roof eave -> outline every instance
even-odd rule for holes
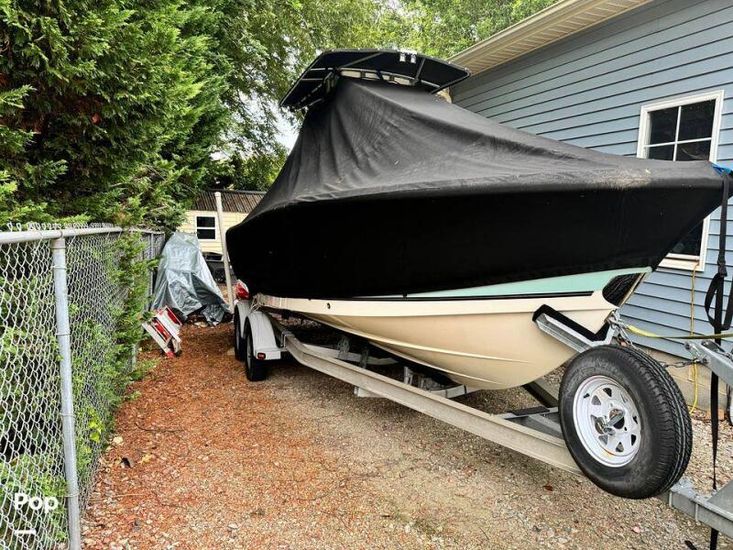
[[[476,43],[450,58],[451,62],[467,67],[475,75],[498,66],[572,35],[585,30],[648,3],[654,0],[562,0],[533,15],[489,37]]]

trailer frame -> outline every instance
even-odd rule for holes
[[[286,352],[301,364],[354,386],[356,396],[385,398],[529,457],[576,475],[583,475],[570,454],[562,436],[557,405],[559,397],[556,389],[541,379],[523,387],[543,406],[497,414],[490,414],[451,400],[455,396],[470,393],[473,389],[460,386],[431,391],[417,387],[406,371],[402,382],[370,370],[369,366],[398,363],[394,360],[369,357],[368,353],[353,353],[346,344],[333,348],[304,343],[269,313],[248,300],[238,301],[235,307],[241,321],[235,330],[244,331],[245,320],[250,320],[255,356],[262,360],[278,360]],[[657,496],[669,506],[733,539],[733,480],[711,494],[700,493],[694,489],[690,481],[684,477],[667,492]],[[595,346],[609,344],[621,324],[615,316],[610,319],[610,329],[601,339],[593,340],[543,313],[534,320],[539,329],[579,352]],[[710,340],[688,343],[690,353],[728,383],[733,384],[733,356]]]

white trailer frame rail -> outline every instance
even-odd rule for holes
[[[380,374],[350,364],[336,358],[325,355],[301,342],[288,330],[280,327],[281,344],[299,363],[363,389],[375,395],[383,397],[511,449],[569,472],[576,473],[580,472],[561,438],[547,434],[511,421],[503,415],[492,415],[440,396],[414,387]]]
[[[447,392],[430,392],[369,370],[368,365],[390,363],[394,361],[366,357],[341,349],[327,348],[304,343],[268,313],[253,306],[247,301],[237,303],[242,319],[256,317],[256,322],[251,323],[254,350],[256,357],[260,351],[269,359],[280,358],[282,352],[288,352],[297,362],[352,385],[359,391],[357,395],[383,397],[515,451],[573,474],[583,475],[568,451],[562,435],[557,407],[550,406],[557,401],[557,393],[540,379],[524,389],[549,406],[498,414],[490,414],[443,397]],[[658,496],[670,506],[732,538],[733,534],[733,481],[711,495],[703,495],[694,490],[690,482],[683,478],[668,492]],[[610,336],[596,342],[541,314],[536,320],[538,328],[578,351],[611,342]],[[708,343],[690,345],[691,352],[699,356],[725,380],[733,380],[733,356]],[[344,359],[360,363],[359,366],[348,363]]]

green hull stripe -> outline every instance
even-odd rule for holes
[[[427,298],[465,297],[488,296],[515,295],[591,292],[603,289],[613,278],[623,275],[652,272],[650,268],[631,268],[574,275],[500,284],[445,291],[410,294],[407,297]]]

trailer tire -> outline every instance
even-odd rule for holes
[[[569,450],[578,466],[593,483],[611,494],[632,499],[650,498],[669,490],[680,478],[688,464],[692,446],[692,429],[688,409],[678,386],[660,363],[636,349],[617,346],[600,346],[578,354],[569,364],[563,377],[560,390],[560,417],[563,434]]]
[[[254,354],[254,349],[252,332],[249,320],[246,320],[244,330],[245,356],[245,373],[248,380],[254,382],[264,381],[268,375],[268,367],[265,361],[257,359]]]
[[[245,352],[245,342],[242,333],[241,318],[238,310],[236,310],[234,318],[234,346],[235,358],[239,361],[246,361]]]

